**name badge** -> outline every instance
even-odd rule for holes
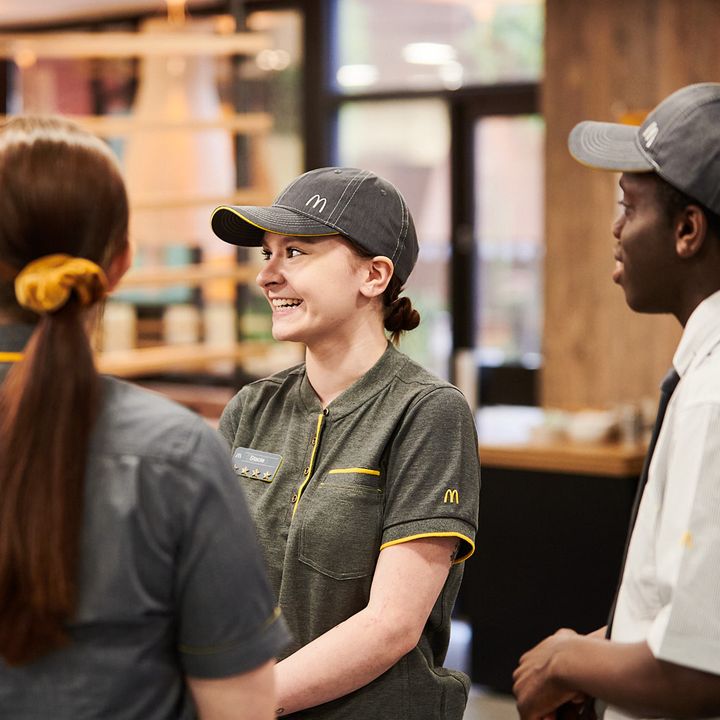
[[[237,447],[232,457],[234,472],[240,476],[269,483],[273,480],[282,462],[282,456],[249,448]]]

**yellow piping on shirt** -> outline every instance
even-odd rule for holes
[[[302,494],[313,473],[315,459],[319,444],[319,440],[324,418],[324,414],[320,413],[318,417],[315,436],[314,443],[309,465],[307,470],[307,474],[305,479],[298,491],[293,508],[292,515],[294,517],[299,502]]]
[[[23,353],[17,352],[0,352],[0,363],[12,363],[21,361],[23,358]]]
[[[402,538],[385,543],[380,547],[380,551],[388,547],[408,542],[417,539],[435,537],[456,537],[468,543],[471,549],[468,553],[461,557],[454,560],[452,564],[458,564],[463,562],[471,556],[475,550],[475,544],[470,538],[460,533],[451,531],[449,532],[443,532],[425,533],[413,535]]]
[[[327,474],[352,474],[350,473],[364,474],[376,476],[380,476],[380,471],[372,469],[362,468],[354,467],[356,468],[345,468],[331,469]]]

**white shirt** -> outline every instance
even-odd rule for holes
[[[720,675],[720,291],[701,302],[690,317],[672,362],[681,379],[670,401],[650,466],[648,482],[644,491],[630,545],[613,623],[612,640],[620,642],[646,641],[656,658]],[[610,706],[605,712],[605,720],[631,717]]]

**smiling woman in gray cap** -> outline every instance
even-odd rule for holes
[[[449,640],[450,615],[461,578],[462,563],[474,551],[479,483],[477,447],[473,418],[460,391],[430,374],[395,349],[387,340],[415,327],[420,319],[407,298],[399,297],[419,251],[413,222],[403,197],[394,186],[370,172],[349,168],[325,168],[305,173],[284,190],[271,207],[219,207],[213,215],[213,230],[228,243],[261,247],[265,264],[256,279],[271,306],[274,338],[305,343],[305,363],[244,387],[226,408],[219,427],[232,447],[235,470],[245,488],[277,597],[295,640],[276,670],[280,715],[321,718],[461,720],[469,686],[467,676],[442,667]]]

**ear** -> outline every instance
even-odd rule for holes
[[[132,243],[128,240],[122,250],[115,255],[111,261],[105,272],[108,282],[108,292],[114,290],[131,265],[133,260],[134,250]]]
[[[687,259],[697,254],[701,249],[707,233],[707,220],[701,209],[696,205],[688,205],[678,214],[674,224],[676,252],[680,258]]]
[[[382,294],[385,290],[394,272],[394,266],[391,260],[384,256],[376,256],[366,262],[366,275],[363,284],[360,289],[361,294],[368,298],[376,297]]]

